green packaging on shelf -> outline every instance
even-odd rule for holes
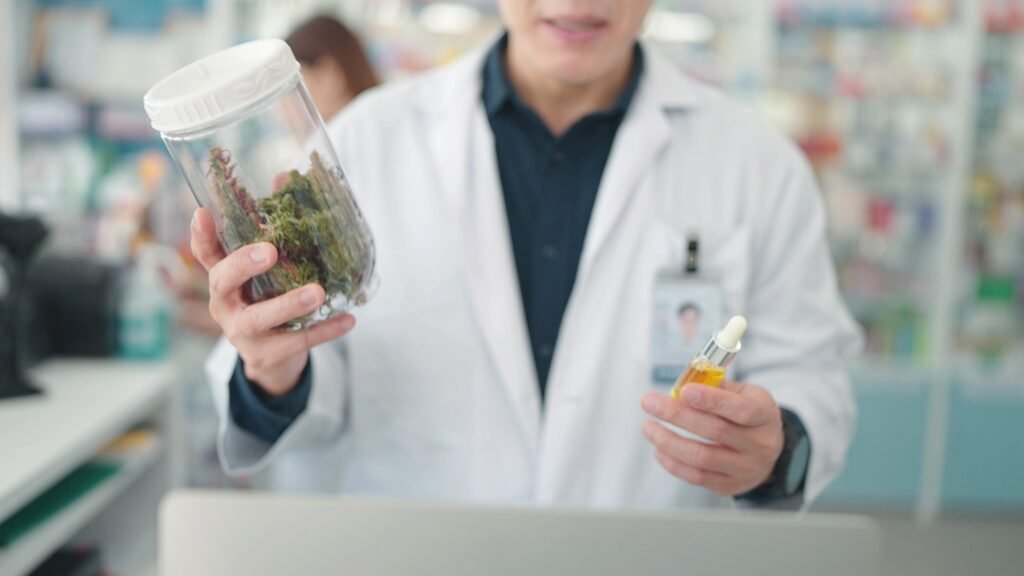
[[[1011,304],[1017,300],[1017,287],[1016,282],[1013,278],[997,276],[982,276],[978,284],[977,297],[979,301],[992,302],[1003,302]]]
[[[116,474],[121,469],[117,463],[95,461],[84,464],[8,518],[0,523],[0,548],[9,547],[70,506],[86,494]]]
[[[1018,331],[1016,319],[1017,311],[1017,290],[1016,281],[1010,277],[995,275],[982,275],[979,279],[974,299],[964,309],[961,337],[962,343],[972,350],[979,362],[987,368],[993,368],[1003,361],[1006,354],[1010,349]]]

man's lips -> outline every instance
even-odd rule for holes
[[[583,42],[591,40],[601,33],[608,25],[607,21],[601,18],[585,16],[581,17],[558,17],[545,19],[544,24],[561,39],[571,42]]]

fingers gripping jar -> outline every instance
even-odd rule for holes
[[[186,66],[156,84],[144,97],[146,111],[187,181],[198,203],[212,213],[223,248],[228,253],[253,242],[270,242],[279,250],[276,266],[246,284],[243,295],[251,303],[263,301],[311,283],[321,284],[327,296],[321,309],[287,324],[288,329],[300,330],[369,300],[375,285],[375,249],[372,235],[358,208],[319,115],[302,80],[299,65],[285,42],[278,40],[260,40],[235,46]]]

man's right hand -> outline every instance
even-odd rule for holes
[[[201,208],[196,210],[192,222],[191,245],[194,256],[209,273],[210,291],[210,314],[222,329],[225,336],[235,347],[244,363],[246,377],[271,395],[283,395],[295,388],[308,361],[310,349],[320,344],[340,337],[351,331],[355,324],[355,318],[346,313],[300,332],[288,332],[279,328],[287,322],[317,310],[323,303],[325,296],[323,288],[316,284],[311,284],[258,304],[247,303],[242,292],[243,285],[252,278],[271,269],[277,261],[277,249],[270,243],[256,243],[242,247],[229,255],[225,254],[219,243],[214,222],[208,211]]]

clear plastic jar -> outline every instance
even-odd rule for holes
[[[232,47],[186,66],[155,85],[145,96],[145,106],[154,128],[158,130],[199,204],[211,211],[223,246],[228,253],[253,242],[270,242],[278,248],[278,264],[246,285],[244,292],[249,302],[259,302],[311,283],[320,283],[328,296],[320,310],[286,325],[293,330],[302,329],[369,300],[374,288],[375,249],[372,235],[358,208],[319,115],[301,78],[299,65],[285,42],[278,40],[260,40]]]

